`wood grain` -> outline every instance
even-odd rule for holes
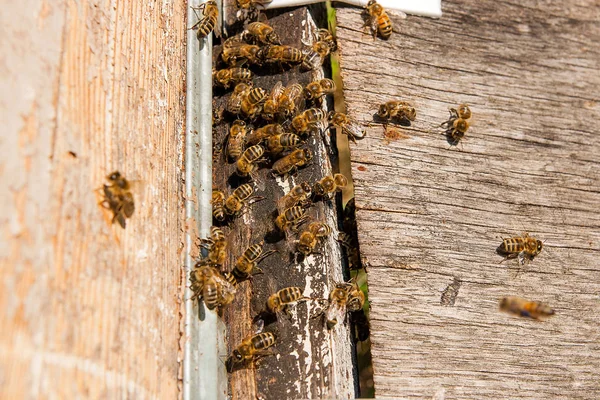
[[[445,399],[552,398],[597,398],[600,393],[600,272],[597,261],[600,254],[600,138],[597,126],[599,118],[600,12],[595,1],[500,2],[470,0],[462,2],[444,2],[444,16],[438,20],[409,16],[405,21],[394,20],[399,30],[388,43],[363,34],[360,9],[338,8],[338,34],[346,100],[350,115],[369,125],[367,138],[351,147],[360,245],[364,263],[368,264],[375,388],[378,398],[428,398],[445,395]],[[518,236],[523,230],[544,241],[544,251],[530,263],[520,268],[515,260],[499,264],[503,258],[494,252],[503,237]],[[516,295],[549,303],[558,314],[544,323],[512,317],[497,311],[499,297]],[[397,98],[414,103],[418,119],[409,127],[389,125],[388,132],[372,118],[380,103]],[[438,125],[448,118],[448,108],[467,102],[473,112],[472,126],[461,144],[451,148]],[[457,291],[449,302],[448,291]]]
[[[179,392],[181,299],[182,293],[183,184],[182,175],[183,161],[185,70],[185,2],[114,2],[32,1],[25,8],[16,3],[3,5],[1,50],[3,55],[0,103],[5,128],[0,145],[3,155],[0,169],[3,191],[0,214],[3,236],[0,254],[0,383],[0,398],[176,398]],[[94,190],[103,185],[105,175],[118,168],[129,180],[139,180],[134,190],[136,209],[125,230],[110,223],[111,215],[100,207]]]

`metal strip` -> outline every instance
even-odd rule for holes
[[[433,17],[441,17],[442,13],[441,6],[441,0],[378,0],[376,1],[386,9],[402,11],[411,14]],[[263,7],[267,9],[290,7],[293,7],[324,2],[326,0],[274,0]],[[369,0],[336,0],[340,2],[360,7],[364,7],[368,4]]]
[[[186,271],[185,308],[185,328],[186,340],[184,349],[183,374],[183,396],[184,400],[225,399],[227,394],[227,377],[224,364],[221,358],[226,354],[225,341],[225,326],[214,311],[206,310],[203,306],[199,309],[197,302],[191,300],[192,293],[189,287],[189,276],[194,264],[191,252],[195,245],[196,233],[205,238],[209,233],[212,222],[212,208],[210,203],[212,195],[212,34],[199,42],[195,30],[187,30],[187,63],[185,177],[186,237],[185,267]],[[187,19],[189,27],[198,19],[192,7],[196,8],[201,4],[200,0],[190,0],[188,4]]]

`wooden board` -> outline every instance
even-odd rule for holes
[[[181,300],[183,284],[182,252],[184,226],[182,185],[185,103],[185,2],[59,2],[33,1],[26,8],[16,3],[3,5],[1,49],[3,56],[0,103],[4,126],[0,146],[3,156],[0,169],[3,191],[0,214],[3,235],[0,257],[0,398],[178,398],[181,356]],[[141,181],[134,191],[136,210],[125,230],[110,223],[111,214],[101,208],[94,190],[102,186],[105,175],[118,168],[128,179]]]
[[[351,146],[360,246],[369,275],[375,390],[379,398],[443,398],[449,399],[548,398],[598,398],[600,391],[600,271],[597,260],[600,255],[600,137],[597,126],[599,118],[600,11],[595,1],[505,2],[468,0],[463,2],[444,1],[444,15],[440,20],[409,16],[406,20],[393,20],[401,31],[386,42],[363,34],[360,9],[338,8],[338,33],[346,100],[350,115],[370,126],[367,139]],[[534,261],[520,268],[515,260],[499,264],[502,259],[495,251],[503,237],[516,236],[525,231],[544,241],[544,250]],[[557,316],[546,322],[520,319],[498,312],[498,299],[509,294],[547,302],[556,309]],[[380,103],[393,99],[409,100],[417,108],[417,119],[410,127],[390,126],[387,132],[372,119]],[[467,102],[473,111],[472,125],[461,145],[450,148],[439,125],[448,118],[448,108]],[[455,298],[442,301],[442,293],[450,284],[459,289]]]

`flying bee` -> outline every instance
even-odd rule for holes
[[[280,40],[278,36],[270,25],[260,22],[254,22],[249,24],[242,34],[242,39],[249,43],[255,43],[261,45],[279,45],[281,44]]]
[[[304,59],[303,53],[298,49],[294,47],[285,45],[267,45],[260,49],[257,55],[258,58],[261,62],[269,64],[279,63],[281,65],[286,64],[288,65],[301,63]]]
[[[266,100],[267,94],[266,90],[258,87],[252,89],[245,93],[242,97],[241,106],[241,110],[243,115],[250,119],[254,119],[259,115],[262,110],[262,104]]]
[[[252,87],[252,83],[251,82],[247,83],[240,83],[236,85],[234,89],[227,102],[226,108],[228,112],[234,115],[240,115],[241,111],[242,104],[242,100],[246,94],[250,91]]]
[[[276,344],[276,336],[271,332],[262,332],[249,336],[243,340],[240,345],[233,350],[232,354],[228,359],[226,365],[228,372],[232,372],[235,364],[246,363],[250,361],[254,362],[257,358],[269,355],[273,355],[271,351],[266,350]]]
[[[276,155],[286,150],[293,149],[299,146],[303,143],[299,136],[292,133],[282,133],[268,138],[266,144],[267,149],[271,154]]]
[[[223,45],[221,56],[221,59],[227,64],[231,66],[238,66],[238,67],[247,63],[254,65],[261,65],[261,61],[259,57],[260,47],[256,45],[245,44],[236,37],[231,37]]]
[[[250,82],[253,77],[253,73],[249,69],[238,67],[232,67],[230,68],[224,69],[216,71],[217,70],[213,71],[213,81],[216,86],[220,86],[227,89],[233,84],[237,84],[243,82]]]
[[[330,127],[338,127],[342,129],[342,133],[347,135],[352,142],[356,143],[356,139],[363,139],[366,135],[366,131],[359,125],[357,121],[349,117],[345,114],[340,112],[335,112],[331,111],[328,116]]]
[[[329,305],[326,314],[326,323],[328,329],[332,329],[337,323],[339,318],[345,318],[347,311],[351,312],[360,310],[364,306],[365,296],[358,286],[355,282],[345,282],[341,283],[337,283],[334,289],[330,292],[329,299]]]
[[[311,298],[303,296],[303,290],[299,287],[286,287],[273,294],[268,298],[267,303],[267,308],[271,313],[279,315],[280,313],[284,313],[288,316],[290,316],[289,307],[290,306],[299,302],[308,300]]]
[[[509,296],[501,299],[499,305],[499,310],[523,317],[527,317],[538,320],[549,317],[555,314],[555,310],[543,303],[535,301],[529,301],[525,299],[513,296]]]
[[[414,107],[407,102],[401,101],[389,101],[379,106],[378,115],[380,118],[390,120],[396,117],[398,120],[413,121],[416,119],[416,111]]]
[[[392,33],[393,27],[392,22],[386,10],[375,0],[370,0],[366,7],[367,17],[367,21],[366,25],[370,28],[374,39],[378,34],[384,39],[389,39]]]
[[[313,196],[318,197],[326,197],[330,198],[337,191],[342,191],[348,184],[348,180],[343,174],[336,173],[335,175],[331,176],[332,175],[326,176],[319,181],[314,184],[312,190]]]
[[[291,173],[293,174],[300,167],[305,166],[313,157],[313,152],[309,149],[306,148],[302,149],[297,149],[293,151],[289,154],[276,161],[275,162],[272,167],[272,171],[274,174],[281,175],[285,176]]]
[[[198,40],[202,40],[202,39],[210,34],[216,26],[219,15],[218,7],[216,1],[212,0],[208,0],[208,1],[204,3],[197,7],[192,7],[198,19],[200,19],[189,29],[193,29],[197,28],[197,36]],[[202,11],[202,17],[198,16],[196,10]]]
[[[325,78],[311,82],[304,89],[304,95],[306,99],[310,101],[314,101],[319,98],[328,94],[332,94],[335,92],[336,88],[335,82],[333,80]]]
[[[302,136],[308,135],[313,131],[318,128],[321,123],[325,120],[327,116],[324,110],[320,108],[310,108],[293,118],[292,123],[292,127],[294,131]]]
[[[224,208],[227,215],[235,217],[240,215],[242,209],[247,202],[254,193],[254,189],[252,185],[247,183],[242,185],[235,189],[229,197],[225,200],[224,204]],[[256,199],[261,199],[260,197]]]
[[[306,257],[313,252],[316,246],[318,245],[319,239],[327,236],[331,234],[332,230],[327,224],[319,222],[312,222],[305,231],[301,233],[297,245],[297,251],[302,254]]]
[[[543,246],[543,242],[532,237],[530,237],[528,233],[523,233],[521,237],[515,237],[504,239],[498,250],[499,254],[505,255],[505,259],[502,261],[512,258],[518,258],[519,263],[523,265],[527,259],[530,261],[542,251]]]
[[[103,199],[100,203],[105,209],[110,209],[113,213],[112,223],[117,222],[124,230],[126,226],[126,219],[131,217],[135,210],[135,205],[133,195],[131,191],[131,184],[118,170],[108,175],[106,178],[110,185],[104,184],[102,188],[103,194]]]
[[[294,83],[287,86],[279,98],[278,111],[284,118],[288,118],[295,113],[301,107],[303,89],[301,85],[297,83]]]
[[[305,206],[309,204],[311,195],[311,187],[306,181],[293,187],[286,195],[279,199],[277,203],[277,207],[279,211],[283,211],[289,208],[293,207],[297,205]]]
[[[275,123],[273,124],[269,124],[262,127],[254,130],[251,134],[247,136],[246,141],[246,145],[255,145],[259,144],[268,139],[276,135],[283,134],[284,132],[283,127],[279,124]]]
[[[298,206],[294,206],[284,210],[275,220],[275,226],[288,237],[289,231],[296,231],[299,225],[300,225],[309,218],[305,213],[305,208]]]
[[[263,159],[264,151],[265,151],[263,147],[259,145],[255,145],[246,149],[236,163],[236,174],[242,177],[245,177],[251,174],[258,169],[258,165]]]
[[[244,145],[247,132],[246,126],[246,122],[239,120],[235,120],[231,126],[228,137],[226,151],[228,157],[236,161],[239,159],[244,150]]]
[[[194,298],[202,299],[208,309],[212,310],[218,307],[223,307],[231,303],[235,297],[236,289],[235,283],[231,283],[231,278],[225,276],[216,268],[208,264],[202,262],[197,263],[190,275],[191,288]]]
[[[218,221],[221,222],[225,220],[225,211],[224,206],[226,197],[222,191],[217,190],[213,190],[212,194],[212,198],[211,202],[213,207],[213,218]]]
[[[471,117],[471,111],[467,104],[460,104],[458,109],[450,108],[450,116],[448,120],[440,125],[447,128],[446,133],[449,140],[452,144],[458,143],[464,136],[470,125],[469,121]]]
[[[227,254],[226,253],[227,242],[224,234],[222,230],[215,226],[211,226],[209,237],[200,241],[202,246],[208,250],[208,254],[207,258],[208,262],[212,265],[221,266],[224,264]]]
[[[241,256],[237,259],[235,267],[232,273],[238,282],[246,279],[253,274],[262,273],[262,270],[258,266],[259,263],[268,256],[277,252],[276,250],[263,251],[264,241],[259,242],[248,247]]]
[[[268,121],[274,120],[275,115],[278,111],[279,107],[279,99],[284,91],[284,87],[281,81],[278,81],[274,86],[265,102],[263,107],[262,118]]]

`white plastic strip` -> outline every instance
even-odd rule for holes
[[[378,0],[376,1],[386,9],[391,10],[397,10],[409,14],[419,15],[431,17],[441,17],[442,13],[441,6],[441,0]],[[323,2],[325,0],[274,0],[265,6],[266,9],[292,7]],[[360,7],[365,7],[370,0],[337,0],[337,1]]]

